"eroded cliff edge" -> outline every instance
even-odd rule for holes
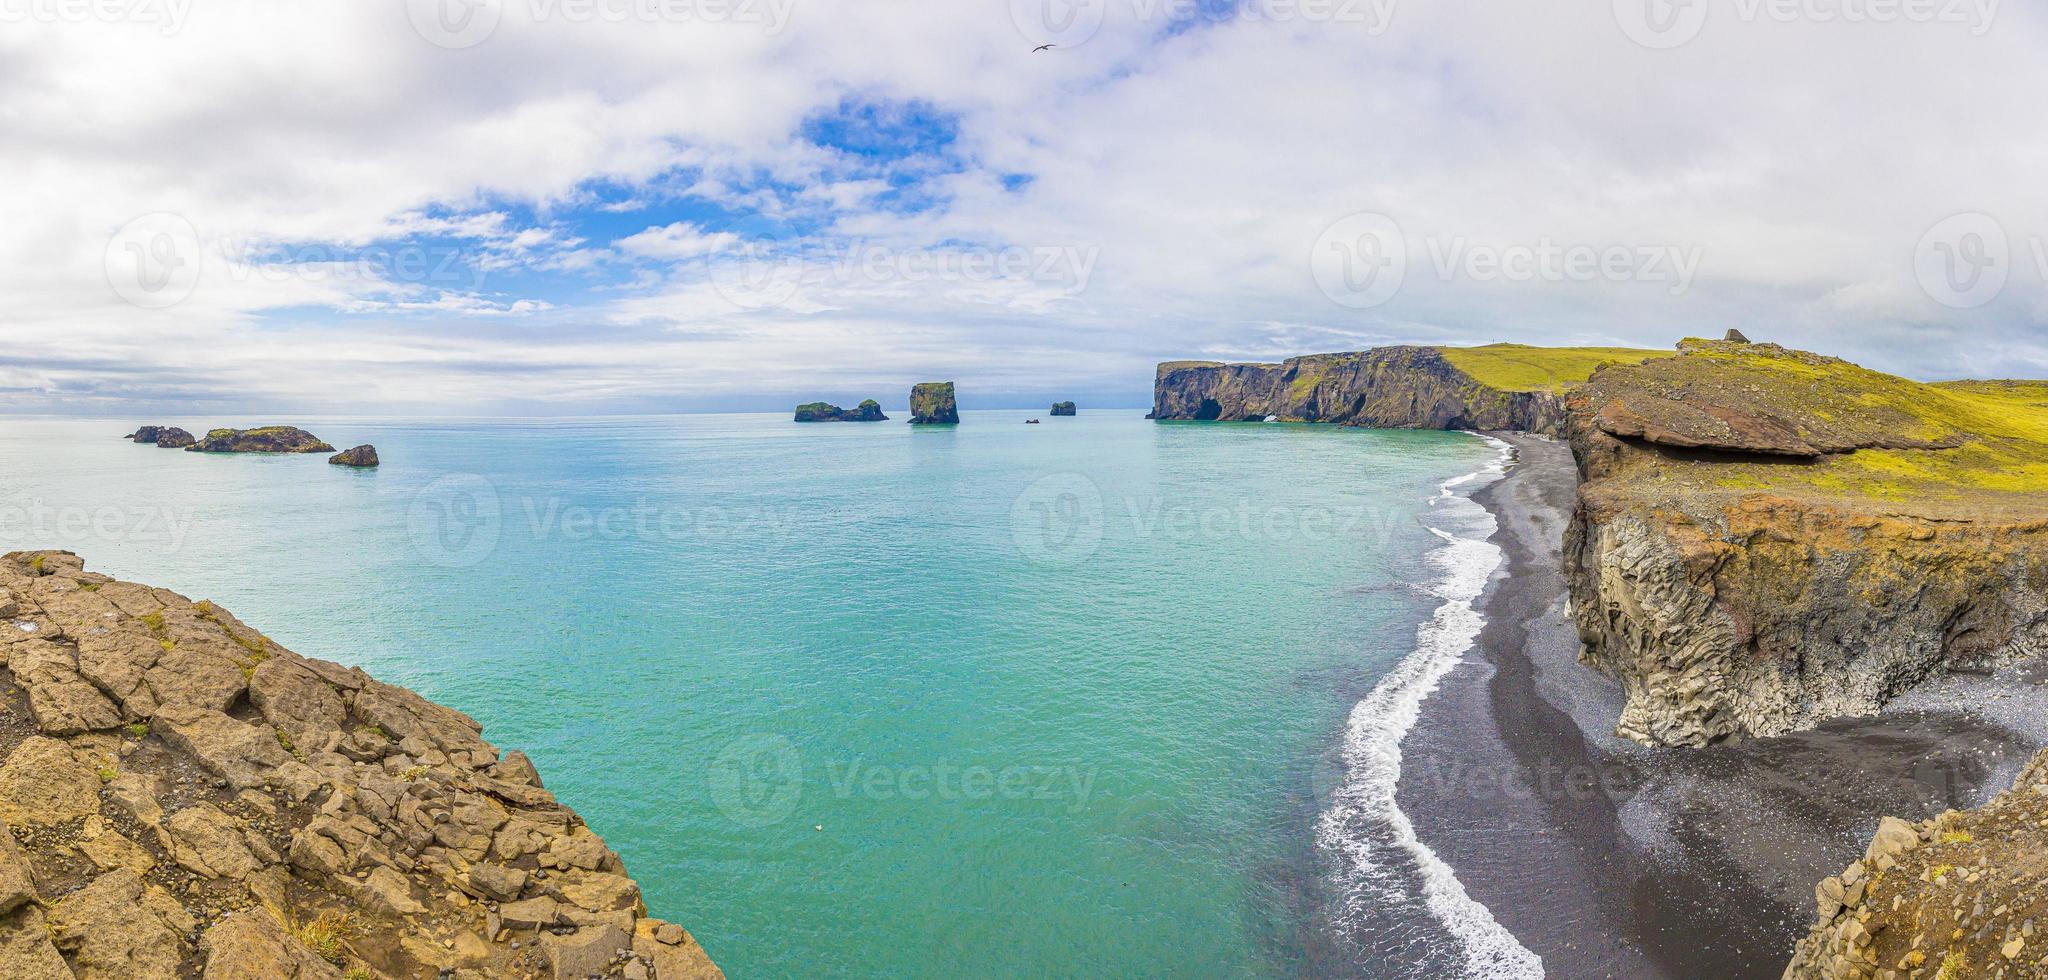
[[[1922,385],[1831,358],[1762,344],[1686,341],[1679,357],[1601,370],[1568,398],[1569,435],[1583,482],[1564,552],[1586,662],[1620,679],[1629,697],[1616,731],[1651,745],[1697,745],[1738,734],[1765,736],[1803,729],[1831,717],[1872,713],[1906,689],[1940,673],[1990,668],[2048,650],[2048,434],[2048,385]]]
[[[1561,393],[1548,387],[1517,390],[1485,384],[1454,364],[1441,348],[1398,345],[1361,352],[1307,355],[1276,364],[1181,361],[1163,363],[1158,367],[1151,418],[1165,420],[1262,421],[1271,416],[1284,421],[1325,422],[1387,428],[1514,429],[1556,435],[1564,419]]]
[[[324,980],[448,976],[468,978],[606,977],[669,980],[721,977],[700,946],[680,927],[651,918],[621,860],[574,812],[555,801],[523,754],[496,750],[471,718],[350,668],[294,654],[213,604],[87,571],[69,552],[27,552],[0,556],[0,867],[0,976],[25,980],[181,977]]]

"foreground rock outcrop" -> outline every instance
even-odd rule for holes
[[[911,424],[957,424],[959,419],[953,382],[928,382],[916,384],[912,389],[910,402]]]
[[[335,448],[302,429],[290,426],[267,426],[243,430],[220,428],[210,430],[203,439],[188,447],[188,451],[215,453],[297,453],[334,452]]]
[[[1163,420],[1282,421],[1325,422],[1387,428],[1523,430],[1543,434],[1560,434],[1564,418],[1563,393],[1609,359],[1638,360],[1657,352],[1613,349],[1527,348],[1515,344],[1479,348],[1387,347],[1361,352],[1302,356],[1276,364],[1175,361],[1158,365],[1153,409],[1148,417]]]
[[[0,825],[0,976],[30,980],[349,978],[716,978],[722,974],[681,927],[651,919],[619,857],[572,811],[556,802],[524,755],[491,747],[469,717],[341,665],[297,656],[213,604],[86,571],[77,557],[61,551],[0,556]]]
[[[1734,735],[1770,735],[1806,728],[1831,717],[1872,713],[1902,691],[1940,673],[1987,668],[2048,650],[2048,486],[2026,476],[2048,462],[2048,406],[2031,387],[1929,386],[1771,344],[1688,340],[1678,357],[1604,369],[1569,397],[1570,435],[1583,482],[1564,553],[1586,662],[1619,678],[1629,697],[1616,731],[1646,744],[1697,745]]]
[[[794,422],[862,422],[887,421],[888,417],[882,411],[879,403],[871,398],[861,402],[855,409],[849,410],[824,402],[807,403],[796,408]]]
[[[2043,752],[2022,772],[2014,787],[1976,811],[1950,811],[1916,824],[1885,816],[1863,857],[1816,887],[1817,920],[1799,944],[1785,973],[1786,980],[1847,980],[1853,978],[2048,977],[2048,752]]]

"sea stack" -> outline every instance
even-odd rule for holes
[[[355,467],[375,467],[379,465],[379,457],[373,445],[363,444],[336,454],[328,459],[329,464]]]
[[[1053,402],[1050,412],[1050,416],[1077,416],[1076,404],[1072,401]]]
[[[268,426],[244,430],[221,428],[210,430],[204,439],[187,447],[187,451],[214,453],[297,453],[334,452],[335,448],[302,429],[290,426]]]
[[[917,383],[911,391],[910,416],[910,424],[957,424],[959,420],[953,381]]]
[[[122,438],[141,444],[145,443],[152,444],[156,443],[162,430],[161,426],[147,425],[142,425],[134,432]]]
[[[168,426],[158,430],[154,441],[158,448],[169,449],[177,449],[188,448],[194,445],[196,441],[195,437],[188,431],[178,427]]]
[[[861,402],[855,409],[849,410],[821,401],[800,405],[796,408],[794,422],[868,422],[889,420],[875,400],[868,399]]]

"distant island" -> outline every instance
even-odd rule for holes
[[[1061,416],[1075,416],[1078,412],[1074,401],[1062,401],[1053,403],[1049,414],[1056,417]]]
[[[960,421],[955,396],[954,382],[921,382],[913,387],[910,400],[911,424],[923,425],[936,424],[956,424]]]
[[[872,399],[862,400],[855,409],[848,410],[822,401],[809,403],[797,406],[794,418],[795,422],[864,422],[887,421],[888,417],[882,411],[879,403]]]

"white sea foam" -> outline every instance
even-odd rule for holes
[[[1401,742],[1417,721],[1422,704],[1474,644],[1485,622],[1474,605],[1504,555],[1488,539],[1497,527],[1490,514],[1459,489],[1477,489],[1504,473],[1513,448],[1484,436],[1500,451],[1489,466],[1442,483],[1432,514],[1430,530],[1444,542],[1425,559],[1438,576],[1426,588],[1442,602],[1418,630],[1415,651],[1395,666],[1351,712],[1343,748],[1344,774],[1318,823],[1318,844],[1336,857],[1345,920],[1388,902],[1413,902],[1410,874],[1419,870],[1423,907],[1460,942],[1467,974],[1474,977],[1543,977],[1542,961],[1496,921],[1488,909],[1468,895],[1452,869],[1419,839],[1412,823],[1395,801],[1402,763]]]

